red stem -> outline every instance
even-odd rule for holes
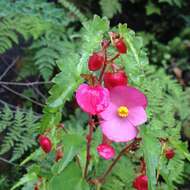
[[[121,150],[117,157],[116,158],[110,165],[103,175],[99,178],[99,182],[103,183],[104,182],[106,177],[109,175],[113,168],[120,159],[121,158],[123,154],[127,153],[132,149],[133,149],[137,146],[139,141],[140,141],[139,139],[135,139],[135,141],[134,141],[130,144]]]
[[[108,62],[112,62],[120,56],[120,53],[117,53],[112,59],[108,60]]]
[[[90,162],[91,157],[90,152],[91,143],[93,134],[93,130],[94,126],[95,125],[93,120],[91,119],[93,118],[90,118],[89,123],[89,132],[86,138],[87,139],[86,152],[86,161],[84,173],[84,176],[86,179],[88,171],[88,167]]]
[[[101,71],[99,79],[99,83],[101,83],[103,78],[103,76],[105,72],[106,68],[109,63],[111,63],[120,56],[120,53],[117,53],[112,59],[108,60],[107,59],[107,53],[105,49],[105,60],[104,65]]]
[[[105,54],[105,59],[102,70],[101,71],[100,76],[98,80],[100,84],[101,84],[103,77],[105,71],[107,66],[107,49],[103,49],[103,50]]]
[[[103,77],[105,71],[107,66],[107,63],[105,62],[101,72],[100,74],[99,81],[100,85],[101,84]]]

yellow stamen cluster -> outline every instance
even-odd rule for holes
[[[123,118],[127,117],[128,115],[128,108],[125,106],[120,106],[117,111],[118,115],[119,116]]]

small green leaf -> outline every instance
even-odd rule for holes
[[[82,173],[80,169],[75,163],[71,163],[67,168],[58,175],[53,177],[50,181],[49,185],[48,186],[48,190],[59,190],[63,189],[72,190],[89,190],[89,186],[88,185],[84,180],[82,177]]]
[[[120,58],[120,63],[124,66],[126,71],[128,74],[130,80],[136,85],[144,78],[144,69],[147,64],[148,64],[148,60],[146,54],[146,53],[143,47],[143,41],[141,37],[135,35],[135,32],[127,28],[127,24],[119,24],[119,32],[120,34],[124,39],[128,48],[127,54],[123,54]]]
[[[100,43],[103,37],[103,34],[109,30],[109,22],[107,18],[100,18],[99,16],[95,15],[93,19],[93,20],[88,21],[83,23],[84,29],[83,42],[84,42],[82,47],[84,51],[84,53],[86,52],[90,53],[95,49],[100,47]]]
[[[42,150],[41,149],[37,149],[36,151],[31,154],[20,163],[20,166],[22,166],[26,164],[28,162],[32,160],[40,159],[39,158],[39,156],[42,155]]]
[[[155,190],[156,188],[156,169],[158,168],[159,160],[161,152],[161,148],[159,140],[155,138],[149,134],[147,128],[145,128],[141,130],[142,143],[142,147],[144,154],[144,156],[146,164],[147,174],[148,178],[148,182],[149,190]]]
[[[52,169],[53,171],[53,173],[61,173],[65,168],[73,159],[78,153],[85,144],[84,137],[81,136],[77,134],[68,134],[63,136],[63,143],[64,155],[62,159],[54,165]]]
[[[29,173],[22,177],[19,182],[14,185],[11,189],[12,190],[16,189],[16,188],[21,186],[26,183],[33,181],[37,181],[38,177],[36,174],[37,173],[32,172],[34,173]]]
[[[120,0],[112,0],[110,4],[110,0],[101,0],[100,3],[101,8],[102,10],[103,16],[107,16],[108,18],[112,18],[115,14],[119,12],[120,14],[121,10],[121,5],[119,1]]]
[[[177,149],[177,151],[187,159],[188,159],[189,162],[190,160],[190,154],[187,147],[189,146],[184,142],[178,141],[175,140],[177,139],[171,139],[169,140],[171,144],[172,144],[175,149]]]
[[[156,14],[160,15],[160,8],[158,7],[153,3],[149,1],[146,6],[146,14],[149,15]]]

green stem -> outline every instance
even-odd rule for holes
[[[158,182],[160,174],[160,169],[162,157],[166,146],[166,143],[164,143],[162,147],[161,152],[158,163],[157,173],[156,178],[157,184],[158,186]]]
[[[96,190],[101,190],[101,183],[98,183],[96,187]]]

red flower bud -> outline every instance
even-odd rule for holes
[[[175,155],[175,153],[173,149],[168,149],[165,151],[165,155],[168,160],[172,159]]]
[[[117,49],[119,53],[123,54],[127,52],[127,47],[123,39],[121,37],[119,40],[118,38],[115,42],[115,46]]]
[[[148,177],[145,175],[141,175],[137,177],[133,182],[133,187],[138,190],[148,190]]]
[[[107,160],[112,159],[115,155],[115,151],[113,147],[107,144],[100,144],[99,146],[98,144],[97,151],[98,153],[100,157],[101,157]]]
[[[95,71],[99,70],[102,66],[104,62],[105,58],[104,60],[104,55],[100,52],[96,52],[94,53],[89,57],[88,64],[88,69],[91,71]]]
[[[34,190],[39,190],[38,185],[35,185]]]
[[[107,71],[104,75],[104,84],[106,88],[110,89],[116,86],[125,85],[127,85],[128,80],[127,76],[124,71],[119,71],[114,73],[108,72]]]
[[[56,156],[55,160],[58,161],[63,157],[63,152],[61,148],[59,148],[59,150],[58,148],[56,152]]]
[[[39,138],[39,142],[40,146],[43,150],[45,153],[49,153],[51,151],[52,147],[52,145],[51,140],[47,137],[43,135],[40,135]]]

